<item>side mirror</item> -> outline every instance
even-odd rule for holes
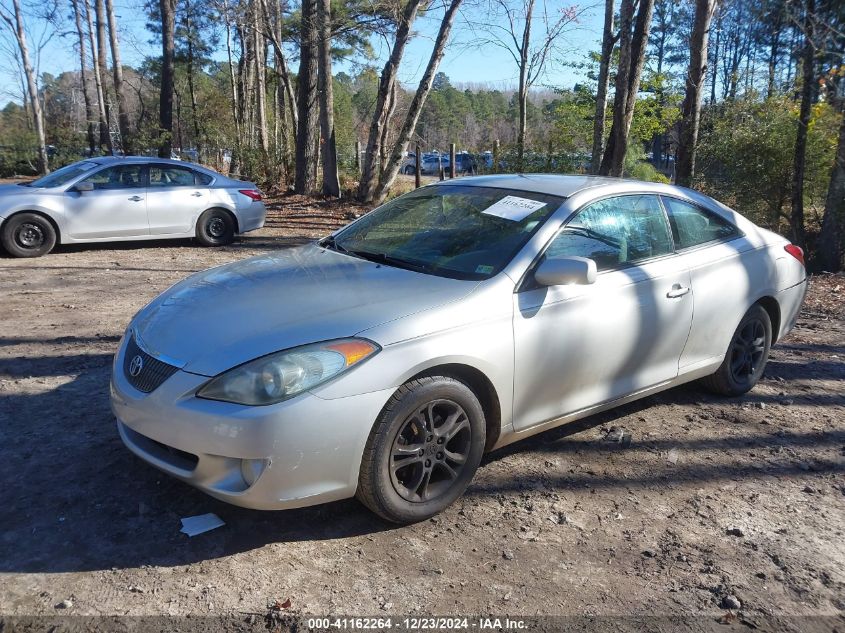
[[[534,274],[535,281],[542,286],[553,286],[571,284],[585,285],[594,283],[597,275],[597,268],[594,260],[581,257],[570,256],[566,257],[547,258],[539,265]]]
[[[76,184],[73,188],[75,191],[80,193],[94,191],[94,184],[89,181],[83,181]]]

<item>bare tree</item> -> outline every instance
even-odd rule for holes
[[[628,139],[643,66],[654,0],[639,0],[639,8],[634,19],[634,0],[622,0],[620,14],[620,54],[615,86],[613,121],[607,146],[604,153],[600,169],[602,175],[621,176],[628,145]]]
[[[97,61],[97,52],[95,40],[95,31],[91,8],[88,0],[83,0],[83,5],[85,9],[88,31],[89,48],[91,52],[99,120],[99,141],[100,149],[110,149],[107,142],[109,138],[107,116],[105,106],[105,98],[103,84],[103,78],[100,72],[100,67]]]
[[[95,114],[88,83],[87,58],[82,13],[80,5],[80,0],[70,0],[74,14],[74,18],[78,41],[80,64],[80,72],[85,110],[87,139],[91,156],[96,152],[97,144],[97,140],[95,136]]]
[[[332,38],[331,17],[331,0],[319,0],[317,9],[319,29],[318,87],[320,95],[320,125],[322,140],[322,149],[321,153],[322,161],[323,179],[322,190],[323,194],[334,197],[340,197],[340,187],[338,173],[337,153],[333,111],[334,105],[332,80],[331,45]]]
[[[604,142],[607,102],[607,94],[609,86],[609,71],[613,48],[616,40],[613,31],[614,0],[605,0],[605,10],[601,53],[598,80],[593,131],[592,154],[591,158],[590,173],[595,174],[599,172]]]
[[[131,155],[134,150],[131,135],[126,91],[121,60],[118,29],[114,8],[113,0],[105,0],[108,22],[109,37],[113,68],[113,78],[118,108],[118,123],[121,140],[121,148],[126,155]],[[77,0],[72,0],[75,6]]]
[[[384,137],[384,129],[389,123],[392,110],[391,102],[398,71],[404,51],[411,34],[411,28],[422,0],[408,0],[399,18],[390,56],[381,73],[376,103],[373,113],[358,193],[359,200],[370,202],[374,199],[379,173],[378,161],[382,152],[381,147]]]
[[[690,42],[690,60],[686,80],[685,96],[681,110],[682,116],[680,138],[676,166],[676,183],[687,187],[691,186],[695,168],[696,147],[698,142],[698,137],[702,95],[704,91],[707,67],[708,35],[712,18],[717,2],[716,0],[696,0],[694,22]]]
[[[405,151],[418,122],[420,114],[430,91],[439,65],[444,53],[457,12],[463,0],[452,0],[446,10],[440,26],[428,64],[409,107],[405,120],[391,151],[388,159],[383,164],[374,198],[375,202],[379,203],[383,202],[399,171]]]
[[[96,38],[97,48],[95,62],[101,81],[102,97],[102,106],[105,125],[100,125],[100,144],[108,149],[109,154],[113,149],[110,127],[110,110],[108,100],[106,78],[108,77],[107,58],[106,23],[104,0],[94,0],[96,23]]]
[[[519,78],[517,93],[519,113],[517,133],[517,171],[523,170],[527,121],[528,91],[544,73],[555,49],[561,45],[561,37],[568,26],[577,21],[579,13],[577,7],[559,7],[553,13],[544,1],[536,13],[537,0],[490,0],[490,19],[479,26],[487,35],[481,39],[489,44],[504,49],[512,57],[518,68]],[[540,23],[540,28],[534,30],[535,20]]]
[[[26,92],[28,97],[38,144],[37,152],[38,156],[37,165],[38,172],[42,174],[49,173],[49,168],[42,103],[38,88],[36,75],[30,57],[20,0],[12,0],[12,9],[11,14],[5,6],[0,6],[0,16],[15,38],[20,54],[26,82]]]
[[[317,0],[303,0],[301,9],[300,56],[297,97],[298,121],[296,151],[296,168],[294,189],[298,193],[309,194],[316,190],[319,134],[318,129],[319,108],[318,101],[318,61]]]
[[[804,206],[803,201],[808,126],[810,121],[814,84],[814,42],[815,0],[804,0],[804,17],[802,28],[804,41],[800,53],[802,68],[801,100],[793,164],[793,176],[792,199],[790,222],[791,239],[796,245],[805,248]]]
[[[159,145],[158,156],[162,158],[170,158],[173,150],[173,115],[174,81],[175,33],[175,20],[176,0],[159,0],[160,10],[162,45],[162,58],[161,81],[159,105]]]
[[[816,267],[822,270],[837,271],[841,269],[843,264],[843,251],[842,247],[843,239],[840,223],[845,216],[845,96],[840,107],[842,115],[835,160],[832,170],[819,237]]]

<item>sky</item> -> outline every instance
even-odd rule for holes
[[[497,46],[479,43],[476,25],[483,16],[480,5],[467,0],[462,7],[453,29],[451,40],[439,69],[448,75],[453,84],[482,85],[489,88],[512,89],[517,85],[518,68],[508,53]],[[585,62],[587,53],[600,47],[604,3],[582,0],[575,5],[579,15],[576,23],[569,27],[558,40],[558,57],[569,63]],[[139,0],[115,0],[115,7],[120,27],[122,62],[127,65],[138,66],[145,57],[160,54],[159,45],[152,42],[153,36],[146,28],[146,16]],[[443,10],[419,16],[414,26],[415,36],[407,47],[400,71],[400,82],[413,87],[422,74],[429,57]],[[40,72],[54,74],[78,70],[79,58],[74,48],[75,36],[68,3],[63,3],[66,7],[66,21],[60,33],[48,37],[40,55]],[[583,72],[555,60],[534,87],[570,87],[583,77]],[[16,68],[10,61],[2,60],[0,66],[3,78],[0,87],[0,103],[16,98],[20,91]],[[389,51],[390,43],[374,38],[373,42],[378,58],[374,64],[380,69]],[[34,42],[43,37],[44,28],[42,23],[31,19],[29,23],[29,38]],[[545,0],[550,13],[573,3],[559,0]],[[335,64],[334,71],[354,72],[355,64],[342,62]],[[8,30],[0,34],[7,42],[0,42],[0,57],[4,56],[10,43]],[[217,58],[222,61],[225,51],[221,50]]]

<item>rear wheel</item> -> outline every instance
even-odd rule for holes
[[[228,212],[221,209],[209,209],[202,214],[197,222],[196,231],[196,237],[197,241],[206,246],[221,246],[231,243],[234,239],[236,229],[234,220]]]
[[[11,255],[17,257],[38,257],[49,253],[55,246],[57,239],[57,234],[52,224],[45,217],[35,213],[20,213],[8,219],[3,225],[0,240],[5,250]]]
[[[739,396],[751,390],[762,376],[768,358],[772,337],[771,319],[765,309],[757,303],[747,312],[736,329],[723,363],[714,374],[701,380],[704,386],[717,393],[730,396]]]
[[[398,523],[411,523],[424,520],[444,510],[464,492],[479,465],[484,450],[486,429],[483,409],[473,392],[463,383],[450,377],[430,376],[414,380],[400,387],[386,406],[372,430],[364,452],[359,478],[357,498],[383,519]]]

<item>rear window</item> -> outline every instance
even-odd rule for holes
[[[674,198],[662,197],[663,201],[667,209],[672,227],[676,248],[681,249],[693,247],[710,242],[730,239],[739,235],[739,230],[726,220],[716,214],[686,202]]]

